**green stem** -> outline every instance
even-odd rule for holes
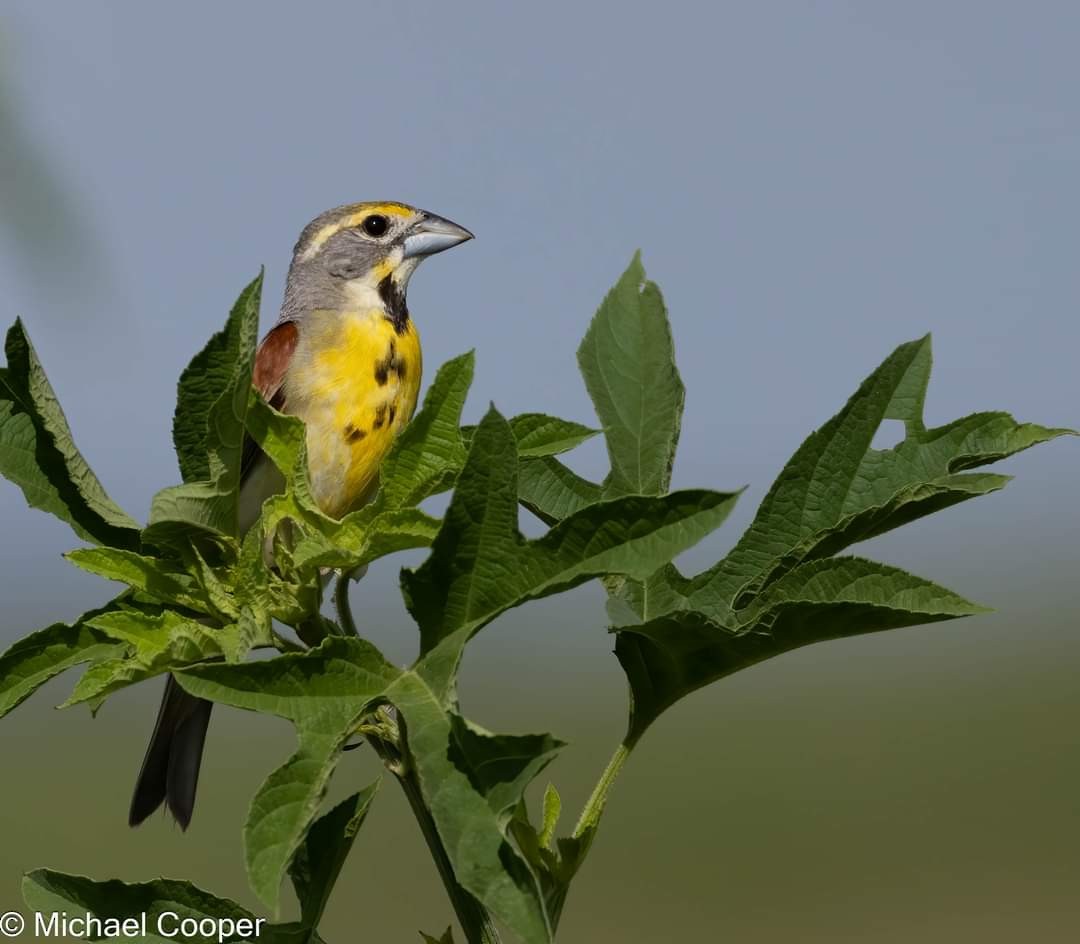
[[[431,853],[460,925],[466,937],[467,944],[502,944],[498,932],[487,910],[465,889],[457,882],[450,859],[439,835],[436,823],[424,800],[417,776],[409,761],[407,750],[400,737],[389,734],[396,744],[377,736],[369,736],[368,740],[384,764],[395,776],[403,790]]]
[[[414,774],[410,771],[397,776],[430,850],[468,944],[501,944],[499,935],[488,912],[469,892],[459,885],[454,875],[453,868],[437,830],[436,824],[424,801]]]
[[[587,831],[594,830],[598,824],[606,802],[608,793],[630,753],[630,747],[623,743],[617,748],[590,796],[573,831],[573,838],[581,838]]]
[[[349,587],[352,580],[352,573],[343,571],[337,577],[334,593],[334,602],[339,624],[345,634],[358,638],[359,634],[352,614],[349,596]]]

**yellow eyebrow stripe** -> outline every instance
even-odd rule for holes
[[[326,225],[316,233],[302,255],[302,260],[306,261],[314,257],[322,246],[337,233],[343,230],[357,226],[368,216],[374,214],[402,217],[411,216],[414,211],[405,205],[394,203],[371,203],[355,205],[351,212],[333,223]]]
[[[360,205],[350,218],[357,223],[366,216],[374,213],[378,214],[403,217],[412,216],[413,209],[404,205],[396,203],[371,203]]]

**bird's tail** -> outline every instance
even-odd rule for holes
[[[129,814],[129,825],[137,826],[164,802],[181,827],[186,830],[192,816],[204,743],[213,703],[185,692],[169,674],[154,729],[136,783]]]

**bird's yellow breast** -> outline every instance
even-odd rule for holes
[[[420,383],[422,365],[419,338],[410,319],[400,332],[380,308],[353,312],[316,312],[305,321],[298,346],[285,381],[287,410],[305,420],[312,492],[322,511],[336,518],[369,500],[377,485],[379,467],[394,439],[415,410]]]

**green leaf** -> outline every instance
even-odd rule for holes
[[[486,770],[472,767],[474,756],[462,750],[454,735],[463,727],[456,713],[446,707],[442,698],[417,672],[405,672],[386,694],[405,720],[409,753],[422,790],[459,883],[528,944],[543,944],[551,940],[551,930],[535,875],[507,839],[505,817],[496,812],[520,789],[524,789],[527,772],[537,772],[549,759],[555,742],[545,737],[499,738],[492,736],[482,755]],[[544,752],[537,758],[522,753],[530,748]],[[514,756],[499,757],[500,748],[514,752]]]
[[[181,379],[173,434],[186,484],[160,490],[152,501],[148,528],[144,532],[144,540],[153,544],[179,544],[189,536],[196,540],[238,536],[238,495],[246,415],[250,401],[251,378],[256,348],[262,278],[261,273],[240,295],[224,327],[195,358]]]
[[[124,647],[87,625],[84,617],[72,624],[56,623],[19,640],[0,656],[0,717],[4,716],[32,694],[35,690],[55,676],[76,665],[114,658],[122,653]]]
[[[566,519],[538,540],[525,541],[517,530],[517,467],[513,436],[506,421],[492,409],[479,426],[441,529],[428,559],[415,571],[403,571],[402,580],[407,603],[421,630],[421,648],[425,658],[418,668],[439,690],[447,689],[460,652],[467,639],[502,612],[526,601],[566,590],[595,577],[617,572],[642,579],[717,527],[729,512],[737,495],[691,490],[658,498],[631,496],[592,505]]]
[[[600,432],[578,423],[538,413],[528,413],[513,417],[508,421],[515,437],[519,458],[533,458],[557,455],[572,450]],[[468,425],[460,430],[466,447],[470,444],[476,428]]]
[[[340,803],[313,824],[290,865],[289,871],[301,908],[301,923],[312,928],[317,927],[331,893],[357,834],[366,817],[379,785],[378,780]]]
[[[923,425],[923,407],[931,364],[929,337],[899,346],[859,388],[842,410],[800,446],[764,499],[752,523],[731,553],[713,568],[679,588],[687,608],[698,609],[714,620],[726,622],[732,608],[743,606],[765,586],[802,561],[833,555],[846,547],[962,501],[1002,488],[1010,479],[1003,475],[960,473],[990,463],[1072,431],[1016,422],[1006,413],[978,413],[929,430]],[[876,431],[884,419],[897,419],[905,423],[906,438],[891,450],[870,448]]]
[[[176,680],[192,694],[240,708],[273,714],[289,719],[297,729],[299,748],[285,764],[272,773],[253,798],[245,828],[245,858],[252,889],[270,908],[278,908],[279,886],[289,863],[308,835],[343,747],[375,699],[382,695],[401,671],[386,662],[372,645],[355,639],[330,638],[310,653],[286,655],[267,661],[234,665],[206,665],[179,673]]]
[[[990,612],[987,608],[972,603],[945,588],[895,567],[856,557],[841,557],[808,562],[787,573],[754,599],[753,603],[739,613],[741,625],[771,629],[791,623],[806,624],[823,608],[830,610],[830,615],[837,623],[903,620],[905,625]],[[849,612],[848,607],[856,607],[856,613]],[[842,611],[845,615],[842,620],[836,618]]]
[[[409,507],[451,486],[465,459],[466,451],[461,435],[460,424],[461,413],[473,376],[475,356],[471,351],[446,362],[439,370],[425,397],[422,408],[399,435],[380,468],[380,489],[376,500],[380,509]]]
[[[662,711],[687,694],[740,669],[810,643],[979,614],[987,611],[944,588],[894,567],[852,557],[817,560],[803,564],[780,578],[739,615],[740,623],[727,627],[696,611],[675,612],[639,625],[617,627],[616,654],[628,677],[633,698],[627,744],[634,744]]]
[[[448,926],[444,933],[438,937],[426,934],[425,932],[419,932],[425,944],[454,944],[452,931],[452,927]]]
[[[892,568],[853,558],[829,559],[846,547],[965,500],[1002,488],[1009,477],[969,471],[1071,431],[1017,423],[1006,413],[978,413],[936,428],[925,428],[923,412],[931,365],[929,337],[899,346],[862,384],[841,411],[800,446],[764,499],[751,525],[727,557],[699,576],[687,580],[672,566],[665,567],[640,587],[619,586],[621,613],[642,625],[622,625],[615,651],[630,679],[633,705],[628,741],[633,743],[662,710],[690,691],[755,662],[815,641],[978,613],[982,610],[945,589]],[[902,420],[906,438],[888,451],[871,448],[876,431],[884,419]]]
[[[547,524],[552,525],[587,506],[603,499],[603,491],[601,487],[579,476],[552,456],[535,459],[525,459],[520,462],[518,487],[519,491],[519,501],[531,512]]]
[[[439,529],[439,521],[416,508],[393,509],[379,512],[377,505],[370,505],[347,516],[336,527],[319,531],[311,530],[298,540],[294,552],[294,563],[300,567],[327,567],[352,570],[384,556],[405,550],[430,546]]]
[[[168,610],[153,615],[132,608],[104,613],[86,621],[90,628],[123,645],[122,651],[113,657],[95,662],[81,677],[70,697],[61,707],[101,699],[119,689],[154,676],[199,662],[237,656],[230,648],[240,646],[239,631],[235,626],[217,630]]]
[[[281,413],[266,402],[255,388],[251,386],[248,411],[245,421],[247,431],[258,445],[261,451],[265,453],[285,476],[290,478],[296,475],[305,444],[305,425],[298,417]]]
[[[39,868],[26,874],[22,883],[22,894],[27,906],[48,922],[54,913],[76,919],[90,914],[103,921],[139,920],[145,914],[146,934],[128,925],[135,933],[124,933],[119,924],[113,925],[117,933],[106,936],[109,941],[131,938],[155,944],[174,944],[178,940],[193,944],[219,944],[223,941],[256,944],[301,944],[311,939],[305,929],[297,925],[271,925],[231,900],[217,897],[187,882],[161,878],[147,883],[128,884],[119,880],[99,881]],[[197,922],[215,919],[212,935],[181,936],[177,934],[181,922],[187,919]],[[58,929],[51,936],[67,938]]]
[[[259,625],[267,626],[272,618],[294,627],[308,616],[317,612],[322,600],[322,586],[318,568],[304,572],[288,565],[289,555],[285,546],[280,543],[275,545],[273,567],[264,556],[264,540],[259,528],[253,528],[245,535],[236,564],[225,571],[224,580],[233,590],[232,605],[241,615],[247,608]]]
[[[261,273],[240,295],[224,328],[214,334],[182,373],[178,385],[177,402],[173,420],[173,439],[184,483],[209,480],[215,477],[211,465],[211,454],[220,451],[222,439],[235,444],[235,428],[231,430],[237,411],[242,420],[244,414],[237,399],[240,394],[247,398],[251,371],[245,367],[257,341],[258,313],[262,282]],[[218,422],[224,420],[225,429],[216,429]],[[241,384],[247,372],[247,384]]]
[[[70,551],[64,556],[74,564],[84,570],[143,591],[164,603],[169,603],[204,613],[211,613],[211,607],[197,584],[189,574],[177,569],[158,559],[141,555],[131,551],[108,548],[88,548]]]
[[[17,320],[8,332],[5,345],[7,366],[0,369],[0,473],[20,487],[28,503],[67,522],[80,537],[93,543],[126,548],[137,548],[139,544],[139,525],[113,502],[76,447],[65,417],[21,322]]]
[[[490,807],[499,822],[505,824],[523,795],[526,786],[546,767],[565,744],[547,734],[529,735],[496,735],[455,715],[451,723],[452,740],[451,759],[459,768],[469,770],[473,787],[487,798]]]
[[[578,350],[578,364],[604,430],[612,470],[604,484],[604,495],[609,498],[627,494],[660,495],[667,491],[679,435],[685,392],[675,364],[673,340],[662,297],[656,284],[646,280],[639,252],[598,309]]]
[[[550,848],[561,813],[562,806],[560,796],[554,785],[549,783],[546,788],[543,799],[543,810],[542,827],[538,834],[539,844],[545,848]]]
[[[567,894],[571,883],[584,861],[595,834],[595,825],[590,826],[579,836],[560,838],[551,846],[561,807],[561,801],[555,788],[549,784],[544,796],[543,823],[539,832],[530,822],[526,805],[523,801],[518,804],[509,825],[516,842],[538,878],[548,918],[553,929],[558,927]]]
[[[241,665],[203,665],[178,674],[179,683],[190,693],[245,709],[267,712],[288,718],[298,730],[299,749],[287,763],[272,774],[254,798],[245,831],[246,860],[253,889],[269,905],[276,906],[279,884],[286,867],[310,829],[341,750],[362,720],[378,703],[389,702],[397,708],[407,739],[408,758],[459,883],[529,944],[541,944],[551,939],[535,877],[506,838],[501,812],[524,789],[527,779],[549,760],[556,743],[547,737],[497,737],[465,723],[416,672],[396,670],[370,644],[355,638],[331,637],[309,652]]]

